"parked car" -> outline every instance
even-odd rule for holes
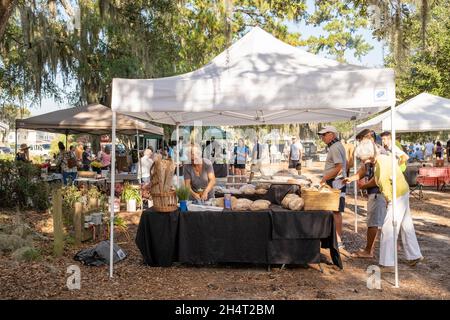
[[[29,152],[31,156],[41,156],[46,158],[50,157],[50,153],[51,145],[49,144],[33,144],[35,145],[30,145],[30,147]]]
[[[13,150],[11,148],[7,147],[0,147],[0,154],[9,154],[13,153]]]

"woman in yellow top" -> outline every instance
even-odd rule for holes
[[[392,202],[393,198],[392,191],[392,166],[391,157],[383,154],[378,154],[377,149],[373,141],[364,138],[356,149],[355,155],[364,163],[372,163],[375,165],[374,174],[376,184],[385,198],[387,203],[387,213],[381,230],[380,251],[380,265],[388,267],[394,266],[394,237],[398,237],[398,233],[401,231],[402,242],[406,257],[410,265],[414,265],[423,259],[417,239],[410,211],[409,200],[409,186],[399,166],[396,166],[396,209],[395,220],[397,223],[396,235],[393,234],[393,223],[394,217],[392,207]]]

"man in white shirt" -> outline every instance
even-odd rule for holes
[[[140,163],[141,181],[144,185],[150,183],[150,171],[153,164],[152,155],[152,151],[149,149],[145,149],[143,158],[141,156]]]
[[[432,159],[433,153],[435,147],[433,142],[429,141],[431,142],[426,143],[425,146],[425,159],[426,161],[430,161]]]
[[[269,150],[270,155],[271,163],[275,163],[277,162],[277,158],[279,153],[277,146],[275,143],[271,143]]]
[[[388,153],[393,152],[391,151],[393,150],[395,157],[396,157],[403,172],[406,170],[406,166],[408,159],[409,161],[409,156],[402,150],[396,145],[395,145],[393,149],[392,149],[391,144],[392,137],[390,132],[389,131],[385,131],[380,134],[381,138],[382,138],[383,146]]]
[[[300,173],[301,175],[301,163],[302,159],[303,147],[301,143],[297,141],[297,137],[292,137],[292,143],[290,147],[289,160],[289,168],[293,168],[297,170],[299,175]]]

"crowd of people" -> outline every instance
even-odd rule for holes
[[[408,155],[410,159],[410,162],[417,161],[430,161],[434,158],[437,160],[443,160],[446,154],[447,161],[450,162],[450,138],[445,146],[439,141],[431,141],[416,143],[415,144],[411,143],[406,147]]]

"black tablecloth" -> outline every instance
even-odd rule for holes
[[[136,243],[142,254],[146,264],[154,266],[170,266],[173,262],[190,263],[197,264],[234,262],[238,263],[273,264],[297,264],[320,263],[320,247],[329,248],[334,264],[342,268],[342,264],[338,249],[332,212],[296,212],[274,207],[269,210],[253,212],[234,212],[230,211],[218,212],[193,212],[181,213],[177,211],[170,213],[159,213],[151,209],[147,210],[142,214],[136,237]]]

